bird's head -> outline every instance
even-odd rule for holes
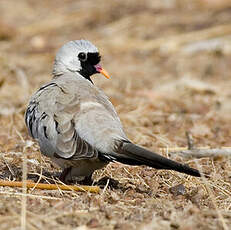
[[[102,73],[105,77],[109,78],[109,76],[107,72],[103,69],[99,63],[100,63],[101,57],[97,48],[90,42],[86,40],[74,40],[76,41],[72,41],[68,42],[61,47],[57,53],[56,56],[54,64],[53,73],[56,76],[64,73],[69,71],[73,72],[77,72],[83,76],[85,78],[91,81],[90,76],[96,73]]]

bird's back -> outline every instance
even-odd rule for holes
[[[91,83],[76,74],[69,74],[55,78],[49,83],[41,87],[32,97],[27,110],[25,119],[30,135],[38,140],[42,152],[48,156],[53,156],[55,152],[61,155],[66,152],[73,154],[73,149],[76,141],[73,135],[76,135],[87,143],[92,147],[90,153],[85,153],[87,158],[88,154],[92,155],[96,154],[93,150],[106,152],[113,151],[114,141],[118,139],[126,139],[122,126],[113,106],[104,93]]]

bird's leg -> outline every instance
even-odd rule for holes
[[[80,184],[83,185],[92,185],[93,184],[92,175],[91,173],[90,175],[85,177],[83,180],[77,182]]]
[[[93,184],[92,175],[91,173],[89,176],[78,176],[72,175],[72,167],[67,167],[69,168],[65,168],[60,175],[59,178],[61,181],[67,184],[75,184],[77,183],[83,185],[91,185]]]
[[[67,181],[67,176],[70,174],[72,167],[67,167],[69,168],[64,168],[64,169],[60,175],[59,178],[62,182],[67,183],[70,181],[68,179]]]

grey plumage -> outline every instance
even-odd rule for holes
[[[54,77],[51,82],[41,87],[32,97],[29,103],[25,116],[26,124],[30,135],[38,141],[42,153],[50,158],[65,170],[63,174],[65,180],[81,180],[85,177],[89,177],[95,170],[103,167],[111,161],[117,161],[128,164],[135,165],[147,165],[159,169],[170,169],[196,176],[200,176],[198,171],[187,166],[178,163],[151,152],[133,144],[128,139],[125,134],[118,116],[113,106],[104,93],[92,83],[90,76],[95,73],[101,72],[101,68],[98,63],[100,59],[97,48],[88,41],[82,40],[68,42],[56,54],[53,72]],[[86,54],[86,58],[81,60],[80,52]]]

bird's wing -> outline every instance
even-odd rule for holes
[[[98,155],[98,150],[80,137],[75,127],[75,118],[78,114],[80,109],[79,106],[79,100],[78,95],[69,93],[68,89],[53,82],[52,82],[40,88],[40,89],[32,98],[25,114],[25,119],[30,135],[34,138],[38,140],[40,147],[42,153],[50,157],[58,157],[68,159],[73,159],[96,158]]]

